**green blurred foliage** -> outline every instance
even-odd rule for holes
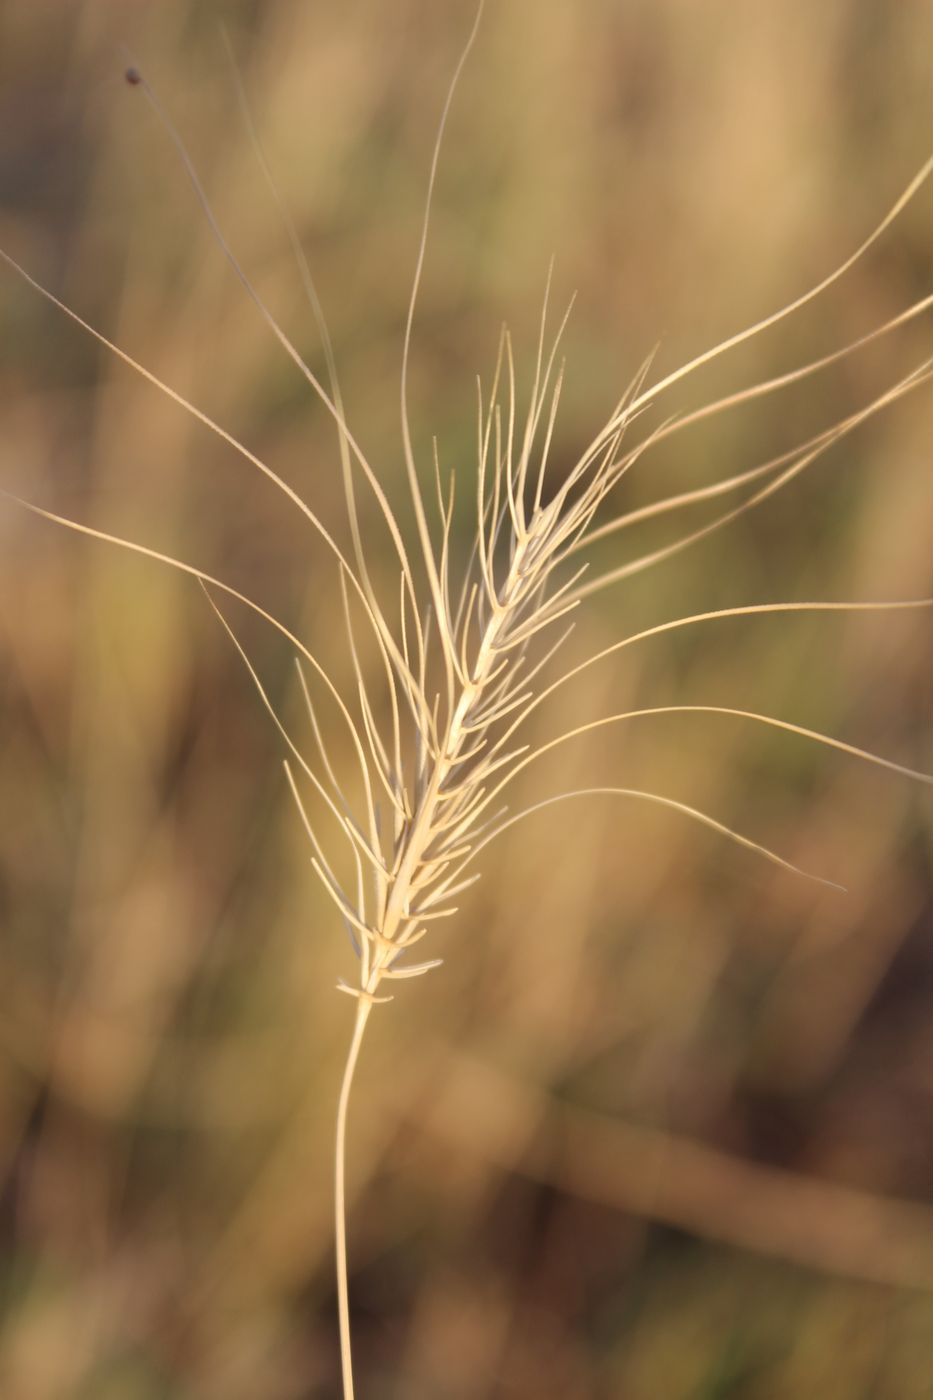
[[[672,716],[612,727],[530,769],[516,804],[594,780],[648,787],[699,807],[849,888],[845,898],[793,878],[669,814],[600,801],[546,811],[503,839],[457,918],[435,934],[443,969],[402,989],[372,1029],[352,1116],[350,1230],[359,1391],[367,1400],[618,1396],[628,1400],[912,1400],[933,1393],[933,946],[930,791],[788,735],[715,717]],[[309,1400],[337,1394],[330,1171],[332,1114],[351,1007],[332,990],[353,956],[315,884],[281,773],[281,743],[193,581],[65,531],[0,502],[0,681],[3,1241],[0,1394],[11,1399]],[[501,320],[512,326],[526,389],[550,256],[558,304],[576,293],[554,459],[573,461],[655,343],[660,373],[794,297],[854,249],[929,154],[933,9],[853,0],[551,4],[490,0],[441,159],[411,376],[416,449],[462,472],[457,541],[469,542],[476,375],[491,376]],[[284,233],[242,123],[222,31],[237,55],[257,129],[312,262],[336,348],[350,420],[394,499],[401,499],[397,371],[432,140],[471,5],[86,0],[64,6],[0,3],[0,242],[44,284],[275,466],[338,533],[344,530],[334,428],[269,334],[211,238],[169,139],[140,94],[122,83],[127,46],[182,133],[239,259],[317,371],[323,360]],[[0,486],[83,521],[197,563],[263,602],[348,677],[334,621],[334,572],[300,515],[243,462],[0,268]],[[860,430],[774,500],[720,534],[595,599],[571,643],[578,656],[652,623],[709,608],[782,599],[931,596],[930,391],[919,391]],[[646,642],[559,693],[537,722],[540,739],[610,709],[703,702],[766,711],[932,771],[930,618],[917,615],[779,618],[723,623]],[[638,464],[619,504],[634,506],[761,462],[859,407],[932,351],[923,320],[809,382],[698,428]],[[931,289],[933,193],[925,192],[855,270],[813,308],[701,373],[669,402],[681,410],[854,340]],[[230,611],[272,698],[301,726],[291,655],[277,635]],[[613,563],[672,537],[675,525],[610,537],[599,557]],[[376,511],[366,507],[376,573],[396,586]]]

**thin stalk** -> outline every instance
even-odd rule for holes
[[[350,1331],[347,1259],[345,1181],[346,1131],[348,1103],[363,1036],[372,1005],[370,999],[358,998],[356,1021],[343,1075],[338,1104],[335,1143],[335,1228],[337,1287],[343,1395],[344,1400],[354,1400]]]

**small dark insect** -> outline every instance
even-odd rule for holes
[[[125,79],[128,84],[133,86],[141,84],[142,80],[141,74],[135,66],[129,66],[125,72]]]

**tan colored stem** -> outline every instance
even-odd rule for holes
[[[347,1110],[350,1094],[363,1036],[372,1004],[369,1000],[359,998],[355,1026],[345,1066],[338,1103],[335,1142],[335,1229],[337,1286],[343,1395],[344,1400],[353,1400],[354,1394],[350,1332],[346,1230],[345,1171]]]

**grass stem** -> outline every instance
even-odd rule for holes
[[[335,1143],[335,1229],[337,1285],[343,1395],[344,1400],[353,1400],[354,1393],[350,1331],[346,1228],[345,1170],[347,1113],[349,1098],[364,1032],[372,1005],[371,1001],[361,997],[358,1001],[354,1030],[345,1065],[338,1103]]]

